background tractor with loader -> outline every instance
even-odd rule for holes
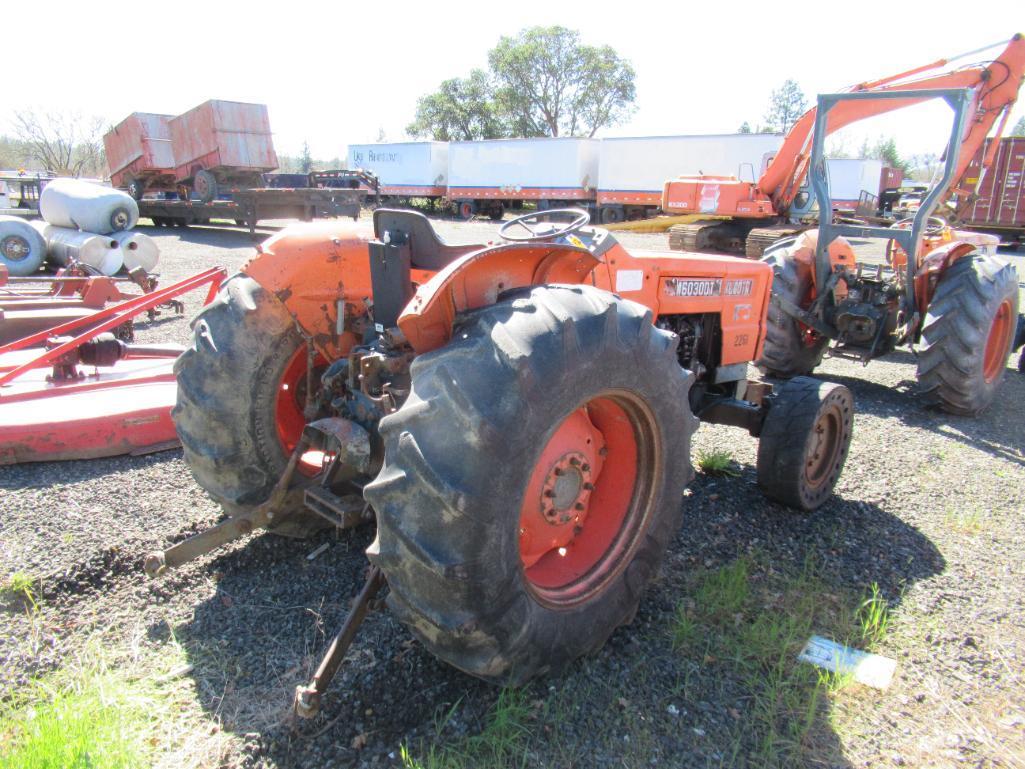
[[[1025,325],[1018,313],[1020,284],[1013,266],[996,255],[995,237],[954,231],[933,214],[973,154],[963,159],[964,137],[993,114],[984,113],[985,98],[969,88],[945,88],[897,92],[827,94],[819,95],[809,181],[822,210],[830,210],[830,194],[822,144],[833,115],[878,108],[865,104],[943,99],[955,114],[946,150],[942,179],[926,195],[914,217],[886,227],[824,221],[817,228],[771,246],[764,259],[775,271],[767,336],[759,368],[778,378],[810,374],[826,353],[866,362],[908,344],[916,354],[919,391],[925,403],[954,414],[975,415],[987,407],[996,396],[1011,350],[1025,341],[1015,330]],[[1016,78],[1009,71],[1003,81],[990,84],[990,94],[1006,86],[1008,93],[994,97],[1000,104],[1013,103],[1025,62],[1025,39],[1011,42],[1020,57]],[[848,238],[885,243],[885,259],[875,264],[859,262]],[[995,243],[988,253],[978,248],[978,239],[989,237]]]
[[[368,582],[311,685],[299,691],[298,710],[312,713],[375,593],[387,583],[389,606],[433,654],[469,673],[499,683],[519,683],[601,647],[616,627],[630,621],[686,511],[682,493],[693,475],[689,442],[700,420],[740,426],[759,438],[757,481],[769,497],[801,510],[814,510],[829,498],[847,457],[854,406],[848,389],[801,376],[777,387],[747,381],[747,366],[761,354],[772,276],[768,265],[732,257],[626,251],[606,230],[589,226],[586,212],[570,209],[527,214],[502,225],[502,243],[449,245],[418,212],[377,209],[373,229],[333,222],[289,228],[271,238],[194,321],[194,343],[176,363],[179,391],[174,417],[192,473],[230,516],[217,526],[146,559],[152,575],[260,527],[295,536],[328,523],[342,528],[377,518]]]
[[[884,98],[847,99],[832,110],[828,121],[820,121],[816,107],[805,113],[787,134],[780,149],[756,183],[731,177],[702,175],[681,176],[665,182],[662,207],[667,214],[709,215],[709,220],[673,226],[671,242],[684,251],[742,252],[750,258],[760,258],[767,246],[810,227],[809,221],[832,219],[832,206],[816,198],[806,187],[812,143],[821,145],[825,137],[852,123],[923,102],[923,97],[915,97],[911,92],[925,93],[937,89],[966,89],[970,96],[970,112],[963,124],[964,133],[958,136],[958,153],[939,193],[942,201],[951,195],[960,195],[958,209],[965,216],[973,204],[988,169],[992,166],[999,140],[1014,105],[1025,70],[1025,37],[1016,33],[995,60],[927,74],[990,48],[985,48],[930,63],[889,77],[854,85],[845,93],[865,97],[874,94]],[[981,165],[972,162],[986,145]],[[986,139],[996,125],[995,137],[987,146]]]

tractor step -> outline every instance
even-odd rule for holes
[[[304,494],[304,505],[312,512],[330,522],[338,528],[353,528],[373,516],[370,512],[370,505],[360,495],[352,494],[341,496],[335,494],[323,486],[312,486],[305,489]]]

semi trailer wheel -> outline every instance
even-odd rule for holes
[[[783,384],[770,406],[759,440],[757,459],[758,485],[768,497],[799,510],[810,511],[822,505],[831,495],[845,463],[852,435],[853,419],[853,397],[849,389],[842,385],[824,382],[810,377],[796,377]]]
[[[821,362],[829,341],[783,311],[779,305],[774,302],[769,306],[762,357],[755,364],[765,374],[785,378],[808,374]],[[788,252],[789,243],[781,243],[772,247],[763,260],[773,268],[772,296],[784,298],[799,306],[807,302],[811,291],[811,276],[801,276],[796,260]]]
[[[1019,299],[1018,281],[1013,267],[995,258],[974,252],[958,259],[942,274],[927,312],[922,331],[922,345],[918,358],[918,376],[920,391],[925,402],[953,414],[972,415],[979,413],[991,403],[1002,380],[1015,336]]]
[[[172,415],[183,446],[185,459],[198,483],[231,515],[246,511],[265,501],[282,473],[307,420],[303,414],[306,387],[307,349],[284,305],[251,278],[237,273],[223,284],[216,298],[193,320],[194,342],[174,363],[179,393]],[[276,532],[291,536],[303,536],[320,526],[318,519],[306,514],[297,494]],[[314,474],[320,466],[300,463],[299,472]]]
[[[697,425],[686,400],[692,376],[677,364],[676,337],[653,327],[648,309],[588,286],[544,286],[468,315],[450,345],[417,358],[412,365],[412,393],[400,410],[380,422],[386,455],[380,475],[364,489],[378,516],[378,535],[367,554],[388,578],[390,606],[429,650],[448,663],[480,678],[513,686],[598,649],[618,626],[630,621],[680,522],[683,489],[691,478],[690,438]]]
[[[146,185],[144,180],[135,178],[130,180],[127,186],[127,190],[131,197],[137,201],[142,200],[145,193]]]

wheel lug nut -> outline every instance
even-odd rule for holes
[[[581,468],[583,472],[589,472],[591,468],[589,464],[585,463],[586,464],[583,464]]]
[[[583,489],[587,491],[593,491],[594,487],[593,483],[587,482],[586,481],[583,485]]]
[[[554,475],[559,476],[563,475],[564,472],[562,468],[561,468],[556,467],[553,471]]]
[[[544,495],[546,497],[551,498],[555,497],[555,493],[554,490],[548,489],[549,490],[545,490]]]
[[[578,466],[580,463],[579,459],[575,457],[571,457],[573,458],[570,458],[570,463],[574,466]]]
[[[584,506],[581,502],[577,502],[574,506],[575,509],[579,511],[583,511],[584,510]]]
[[[603,446],[603,447],[600,448],[598,452],[600,456],[606,456],[608,452],[607,448]]]

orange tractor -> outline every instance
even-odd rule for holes
[[[761,356],[772,277],[770,266],[738,258],[627,251],[605,230],[588,226],[588,214],[577,210],[545,211],[505,222],[500,244],[444,244],[421,213],[378,209],[372,227],[329,222],[292,227],[269,239],[194,322],[194,344],[177,361],[178,401],[173,414],[188,462],[197,480],[230,515],[219,525],[146,560],[146,572],[154,575],[259,527],[295,536],[325,523],[346,527],[377,518],[368,581],[311,685],[299,690],[298,711],[312,713],[376,591],[388,584],[388,604],[430,651],[464,671],[494,682],[518,683],[599,648],[616,627],[630,620],[682,519],[685,488],[693,476],[689,442],[700,420],[739,426],[760,437],[756,477],[768,497],[806,511],[828,500],[846,459],[852,430],[853,398],[844,386],[799,377],[777,387],[747,381],[748,364]]]

